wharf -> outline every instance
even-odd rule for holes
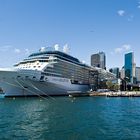
[[[91,96],[89,97],[95,96],[99,96],[114,97],[140,97],[140,91],[136,92],[136,91],[127,92],[129,91],[121,91],[115,92],[109,91],[111,92],[93,92],[81,93],[83,94],[79,93],[73,93],[68,96],[71,97],[80,97]]]
[[[140,97],[140,92],[136,92],[134,91],[130,92],[124,91],[126,92],[117,92],[109,93],[105,96],[110,97]]]

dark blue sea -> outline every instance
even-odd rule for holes
[[[87,97],[71,98],[67,97],[43,98],[6,98],[0,97],[0,140],[11,140],[15,139],[20,140],[66,140],[124,140],[140,140],[140,98],[118,98],[96,97]]]

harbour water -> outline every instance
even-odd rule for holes
[[[65,97],[45,98],[6,98],[0,97],[0,139],[19,139],[24,140],[28,139],[51,140],[91,140],[95,139],[99,140],[118,139],[140,139],[140,98],[124,98],[116,97],[118,98],[96,97],[87,97],[73,98]]]

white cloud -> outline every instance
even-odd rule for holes
[[[133,21],[134,17],[134,15],[130,13],[126,13],[126,11],[122,10],[118,10],[117,12],[119,16],[123,17],[127,17],[125,18],[129,21]]]
[[[131,50],[131,45],[127,44],[125,44],[121,47],[125,50],[123,51],[127,51]]]
[[[120,47],[114,49],[114,52],[117,54],[123,53],[131,50],[131,45],[129,44],[125,44]]]
[[[2,46],[0,47],[0,51],[4,52],[9,51],[10,48],[11,50],[12,46],[10,45],[4,45],[6,46]]]
[[[18,54],[22,51],[19,49],[15,48],[14,51],[14,52]]]
[[[140,10],[140,2],[139,0],[137,8],[139,8]]]
[[[128,21],[132,21],[134,17],[133,15],[129,15],[128,20]]]
[[[114,54],[113,50],[112,52],[110,52],[111,55],[115,55]]]
[[[115,53],[121,53],[123,50],[123,48],[115,48],[114,52],[115,50]]]
[[[29,49],[25,49],[25,54],[27,55],[31,54],[30,53]]]
[[[124,16],[125,12],[124,10],[118,10],[117,12],[119,16]]]

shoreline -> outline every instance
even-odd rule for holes
[[[140,91],[121,91],[115,92],[111,91],[107,92],[97,92],[93,91],[95,92],[90,92],[82,93],[78,92],[69,94],[70,95],[57,95],[57,97],[63,96],[76,97],[102,97],[100,96],[105,97],[140,97]],[[1,97],[5,97],[8,98],[7,96],[4,96],[4,94],[0,94]],[[35,96],[24,96],[26,97],[30,97],[28,98],[33,97],[37,97]],[[15,96],[9,96],[9,98],[15,97]],[[16,96],[18,97],[25,97],[23,96]],[[55,97],[54,95],[53,97]]]
[[[80,93],[70,94],[69,97],[81,97],[90,96],[88,97],[98,96],[113,97],[140,97],[140,91],[121,91],[115,92],[109,91],[111,92],[93,92],[81,93],[83,94]]]

